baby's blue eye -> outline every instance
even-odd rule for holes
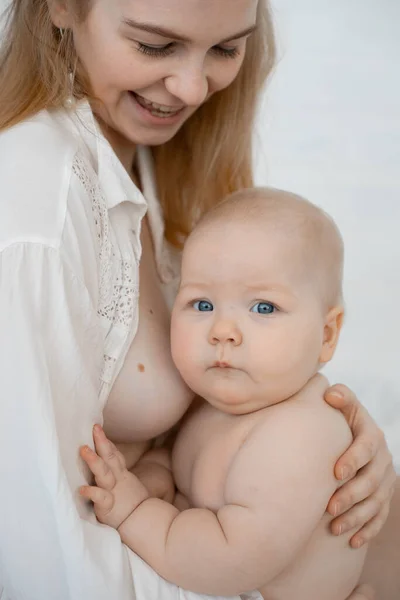
[[[251,308],[251,312],[265,315],[274,313],[276,309],[274,305],[270,303],[266,302],[258,302]]]
[[[208,301],[205,300],[202,300],[194,302],[193,306],[195,310],[197,310],[201,312],[208,312],[213,311],[213,305]]]

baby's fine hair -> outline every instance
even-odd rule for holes
[[[220,222],[224,222],[224,232],[228,234],[229,223],[256,224],[270,230],[287,236],[288,243],[298,243],[298,251],[293,259],[299,262],[299,270],[303,268],[305,277],[314,277],[321,292],[323,302],[329,308],[343,303],[343,292],[342,287],[344,256],[344,246],[340,232],[334,221],[325,211],[304,198],[293,193],[273,188],[260,187],[243,189],[229,196],[218,205],[202,217],[191,235],[196,235],[213,224]]]

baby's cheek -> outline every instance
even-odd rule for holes
[[[254,372],[258,371],[258,375],[262,378],[266,376],[270,377],[282,373],[286,373],[288,369],[288,363],[292,364],[297,353],[295,348],[291,341],[283,339],[283,336],[272,336],[267,333],[268,339],[260,340],[260,344],[253,344],[248,359],[249,368]]]
[[[179,371],[183,374],[189,369],[196,357],[196,336],[190,324],[184,319],[180,317],[174,318],[173,316],[171,326],[171,351],[174,362]]]
[[[303,348],[296,344],[296,341],[289,338],[285,340],[277,337],[276,339],[271,339],[271,344],[263,348],[254,348],[248,364],[252,377],[260,386],[260,391],[269,396],[281,399],[286,394],[290,395],[293,391],[292,387],[303,380],[302,368],[304,364],[304,357],[302,357]]]
[[[179,365],[181,361],[182,354],[184,353],[185,342],[184,329],[181,323],[181,319],[173,314],[171,322],[171,330],[170,334],[171,342],[171,351],[172,357],[178,369],[180,368]]]

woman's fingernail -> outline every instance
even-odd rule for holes
[[[331,395],[336,397],[340,399],[344,398],[344,396],[342,392],[335,390],[333,390],[329,392]]]
[[[350,527],[348,523],[344,522],[343,524],[342,522],[341,529],[341,534],[343,534],[349,531],[350,529]]]
[[[102,433],[102,428],[99,424],[95,424],[97,425],[94,425],[94,431],[97,433]]]
[[[343,525],[339,525],[337,530],[337,534],[340,536],[343,532]]]
[[[344,480],[348,478],[350,473],[350,471],[348,467],[344,467],[341,469],[341,473],[340,476],[341,480]]]
[[[339,503],[336,502],[333,506],[332,509],[332,514],[334,517],[338,515],[339,513],[339,507],[340,507]]]
[[[357,539],[354,543],[354,548],[358,549],[362,547],[363,543],[364,543],[363,540],[359,539]]]

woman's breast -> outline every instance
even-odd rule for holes
[[[152,244],[146,220],[144,219],[141,238],[142,246],[142,255],[140,270],[139,324],[137,333],[128,352],[123,366],[111,390],[104,412],[104,428],[113,441],[130,442],[152,438],[167,430],[178,421],[187,408],[193,396],[181,378],[173,363],[170,350],[170,314],[161,289],[161,283],[156,270]]]

